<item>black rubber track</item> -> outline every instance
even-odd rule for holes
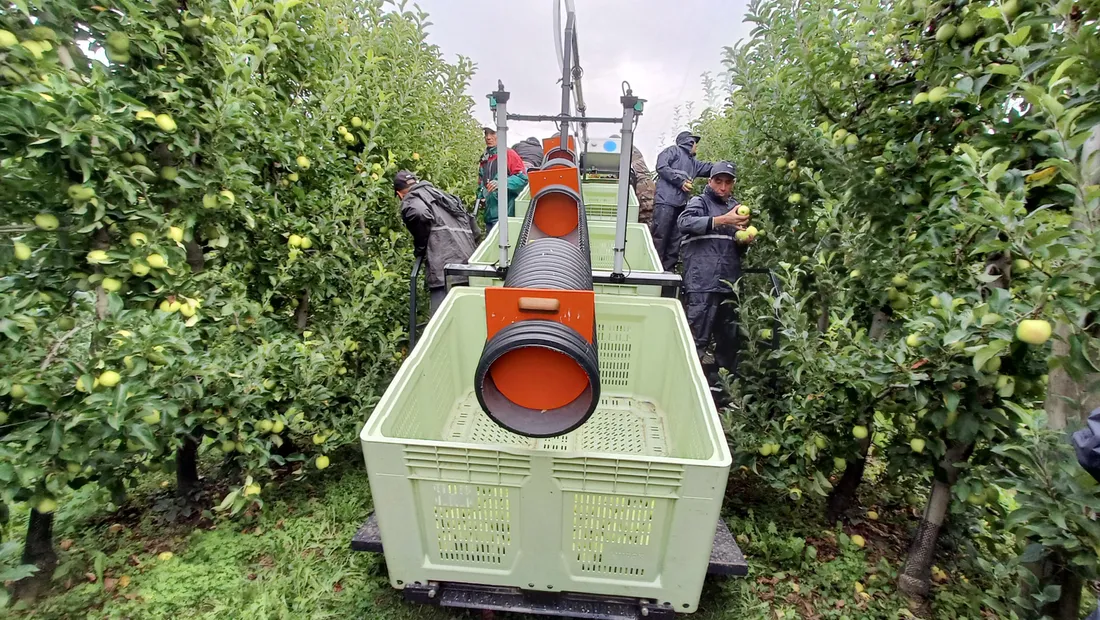
[[[585,423],[599,404],[600,392],[597,347],[595,343],[589,343],[572,329],[554,321],[538,320],[527,320],[507,326],[486,342],[475,375],[475,393],[482,408],[495,423],[512,432],[528,437],[552,437],[568,433]],[[508,352],[528,347],[540,347],[561,353],[576,361],[588,378],[589,384],[575,400],[565,406],[551,410],[530,409],[511,402],[497,389],[490,372],[493,364]]]

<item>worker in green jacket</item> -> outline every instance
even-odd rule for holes
[[[497,135],[495,129],[488,127],[483,127],[486,149],[479,162],[479,181],[477,199],[484,199],[485,231],[490,230],[498,221],[497,188]],[[508,180],[507,194],[508,198],[507,215],[515,217],[515,200],[527,184],[524,162],[515,150],[506,149]]]

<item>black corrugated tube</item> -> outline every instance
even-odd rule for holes
[[[528,319],[516,322],[502,329],[486,342],[475,373],[475,393],[482,408],[493,421],[507,430],[530,437],[552,437],[568,433],[585,423],[596,409],[600,395],[598,352],[594,334],[583,335],[555,320]],[[516,288],[575,291],[592,290],[592,273],[586,216],[581,196],[568,186],[557,185],[545,188],[533,197],[504,284],[504,288]],[[539,201],[556,193],[573,199],[578,206],[578,225],[576,233],[559,238],[532,231]],[[501,376],[494,376],[495,368],[512,381],[502,390],[498,382]],[[515,402],[507,393],[522,394],[526,404]],[[560,385],[547,385],[548,377],[563,377]],[[543,401],[553,404],[543,408],[528,406]],[[514,385],[518,371],[521,385]],[[532,348],[543,352],[530,355]],[[522,382],[529,375],[531,385]],[[525,390],[533,386],[530,394]]]

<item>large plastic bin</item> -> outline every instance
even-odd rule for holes
[[[564,591],[654,599],[686,613],[696,610],[732,459],[680,305],[675,300],[596,295],[602,395],[599,408],[585,425],[565,436],[539,440],[516,435],[494,424],[480,409],[471,384],[486,335],[484,289],[452,289],[416,347],[396,375],[360,434],[390,579],[394,587],[430,581],[477,583],[551,592]]]
[[[618,181],[614,179],[595,180],[590,179],[583,182],[582,189],[582,194],[589,221],[615,221],[617,214]],[[515,216],[523,220],[528,210],[531,197],[530,188],[526,187],[517,198]],[[629,186],[627,221],[636,224],[639,220],[639,208],[637,199],[632,187]]]
[[[624,272],[663,272],[648,226],[644,224],[628,223]],[[592,265],[594,269],[612,271],[615,230],[615,222],[589,220],[588,225]],[[499,261],[499,237],[498,226],[494,225],[468,261],[469,264],[492,265]],[[594,290],[598,293],[620,295],[661,296],[661,286],[606,284],[594,284]],[[520,217],[508,219],[508,230],[510,242],[510,258],[514,251],[523,223]],[[472,276],[469,281],[471,287],[501,286],[501,280]]]

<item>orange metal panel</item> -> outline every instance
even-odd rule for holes
[[[582,291],[571,291],[539,289],[490,287],[485,290],[487,337],[491,338],[499,331],[505,327],[519,321],[532,319],[556,321],[573,329],[589,342],[594,342],[595,326],[594,292],[590,290]],[[520,299],[533,297],[559,300],[558,311],[534,311],[520,309]]]

